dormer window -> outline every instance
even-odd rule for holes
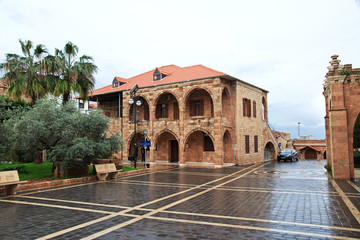
[[[157,67],[153,75],[153,80],[156,81],[161,80],[161,74],[159,70],[158,69]]]
[[[113,80],[112,87],[114,88],[119,87],[119,83],[117,79],[116,78]]]

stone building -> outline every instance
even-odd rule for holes
[[[301,139],[297,139],[293,141],[293,143],[294,149],[298,152],[299,156],[299,159],[318,159],[318,160],[322,159],[326,159],[326,144],[325,139],[319,140],[310,139],[310,140],[306,139],[302,140]]]
[[[326,110],[325,120],[327,153],[327,162],[332,168],[334,179],[349,179],[354,177],[353,142],[353,137],[355,122],[359,115],[360,111],[360,97],[359,76],[360,68],[353,69],[351,64],[341,65],[337,55],[333,55],[326,76],[324,83],[324,89],[323,94],[325,98]]]
[[[170,164],[182,166],[221,167],[236,164],[242,164],[257,163],[276,158],[278,150],[276,138],[273,134],[268,124],[267,107],[267,91],[221,72],[199,65],[181,68],[175,65],[167,65],[127,79],[115,77],[110,85],[95,90],[90,93],[90,101],[95,101],[104,114],[111,118],[109,131],[121,133],[125,143],[124,149],[117,154],[117,158],[125,162],[130,156],[134,156],[134,112],[135,104],[129,105],[130,91],[137,84],[139,88],[136,94],[136,100],[141,100],[141,106],[136,107],[136,143],[138,148],[141,140],[151,140],[151,146],[147,154],[147,159],[151,165],[162,164]],[[137,160],[141,159],[140,149]],[[145,129],[148,135],[144,135]]]

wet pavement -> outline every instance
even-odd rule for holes
[[[94,182],[32,191],[20,192],[15,196],[0,195],[0,239],[352,239],[360,238],[360,181],[337,181],[329,180],[320,161],[312,160],[301,160],[297,162],[271,162],[259,165],[237,166],[220,169],[188,168],[174,168],[139,174],[104,182]]]

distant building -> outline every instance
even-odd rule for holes
[[[105,115],[111,118],[110,127],[111,132],[120,132],[125,142],[124,150],[116,155],[124,162],[134,155],[134,104],[129,105],[130,91],[137,83],[139,89],[136,93],[137,99],[142,105],[136,108],[136,144],[139,153],[138,160],[142,159],[139,147],[141,140],[151,140],[151,146],[147,154],[147,158],[152,165],[163,164],[169,164],[182,166],[221,167],[236,164],[242,164],[258,163],[275,158],[279,150],[277,138],[268,126],[267,91],[221,72],[199,65],[181,68],[175,65],[167,65],[127,79],[115,77],[110,85],[95,90],[90,93],[89,100],[97,103],[97,107],[102,110]],[[144,130],[148,132],[144,136]]]
[[[299,155],[299,159],[326,159],[326,144],[325,139],[321,140],[307,139],[294,139],[293,142],[294,149],[298,152]]]

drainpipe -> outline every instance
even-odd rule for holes
[[[233,153],[234,157],[233,155],[233,160],[236,167],[238,165],[236,161],[236,154],[235,149],[236,151],[235,140],[236,140],[235,137],[236,132],[235,123],[235,112],[234,95],[235,95],[234,92],[235,92],[234,90],[234,86],[232,86],[232,102],[233,112],[232,110],[233,117],[232,115],[233,121]],[[236,86],[235,84],[235,89],[237,88],[237,80],[235,80]]]
[[[98,102],[98,96],[96,99],[97,104],[97,108],[96,109],[98,110],[99,103]]]

